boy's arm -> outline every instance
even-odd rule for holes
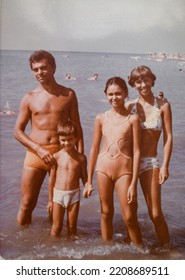
[[[50,174],[48,186],[48,202],[47,209],[48,213],[51,213],[52,212],[53,198],[53,189],[55,185],[56,177],[56,168],[57,167],[53,168],[50,170]]]
[[[84,187],[87,182],[87,159],[85,155],[83,155],[83,159],[81,165],[81,177],[83,185],[84,185]]]

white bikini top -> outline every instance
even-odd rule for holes
[[[144,122],[142,121],[140,121],[140,125],[142,129],[146,130],[147,129],[158,131],[162,131],[163,125],[163,124],[157,99],[158,98],[154,97],[154,105],[151,112],[149,116]],[[131,111],[131,114],[138,114],[138,105],[139,97],[136,102],[135,102],[133,107]]]

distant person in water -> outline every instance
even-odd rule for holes
[[[4,111],[0,111],[0,115],[3,116],[14,116],[17,114],[13,111],[9,110],[2,110]]]
[[[97,73],[92,76],[93,77],[88,78],[88,80],[97,80],[98,78],[98,74]]]
[[[88,198],[91,194],[93,188],[88,189],[87,180],[87,161],[85,155],[79,153],[76,149],[76,143],[78,139],[78,134],[76,126],[73,122],[67,121],[66,123],[62,123],[58,125],[57,132],[59,139],[61,150],[53,155],[56,161],[56,166],[51,169],[49,181],[49,200],[47,208],[49,213],[52,214],[52,224],[51,235],[55,236],[59,236],[61,232],[63,226],[63,222],[65,211],[67,211],[67,226],[69,237],[76,237],[77,231],[77,222],[79,210],[80,202],[80,180],[81,178],[84,186],[83,196]]]
[[[154,225],[156,233],[161,245],[169,244],[170,241],[168,227],[162,211],[161,200],[161,185],[165,183],[169,176],[169,166],[172,150],[172,143],[173,139],[172,130],[172,118],[171,107],[169,103],[166,99],[157,97],[154,96],[152,89],[155,83],[156,77],[147,66],[140,66],[134,69],[133,69],[128,78],[129,85],[137,90],[140,97],[127,103],[127,107],[132,114],[139,116],[141,131],[141,158],[139,175],[140,183],[144,196],[145,197],[149,215]],[[160,137],[160,136],[163,131],[163,161],[161,167],[159,164],[157,149]]]
[[[69,74],[68,72],[65,77],[65,80],[76,80],[76,78],[71,76],[70,72]]]
[[[139,169],[140,155],[140,150],[139,145],[140,141],[139,126],[139,120],[138,116],[132,116],[125,107],[124,104],[125,100],[128,95],[128,89],[124,80],[119,77],[112,77],[107,82],[105,88],[105,92],[107,99],[111,106],[111,109],[98,115],[95,120],[93,140],[89,158],[88,179],[88,185],[92,184],[93,175],[96,165],[96,171],[101,209],[101,227],[102,239],[107,242],[112,240],[113,236],[114,195],[114,190],[116,189],[120,203],[121,210],[123,219],[128,229],[131,240],[136,246],[142,246],[142,241],[139,224],[137,218],[137,182]],[[103,144],[101,145],[102,140],[103,140]]]
[[[158,94],[158,98],[162,100],[164,100],[164,94],[161,90]]]
[[[0,111],[0,115],[3,116],[14,116],[17,114],[15,112],[11,110],[10,106],[8,101],[7,100],[5,107],[4,105],[4,110],[2,111]]]
[[[31,70],[32,70],[39,85],[38,87],[25,95],[21,102],[19,112],[16,123],[14,133],[16,139],[27,148],[26,156],[24,162],[21,186],[21,200],[17,218],[18,223],[22,225],[31,224],[32,213],[37,203],[38,196],[43,182],[46,175],[56,165],[56,161],[52,154],[60,150],[60,146],[57,131],[57,126],[59,122],[66,122],[67,120],[71,120],[76,123],[78,132],[78,140],[76,144],[78,152],[83,153],[83,136],[78,109],[78,104],[75,92],[71,89],[65,87],[57,83],[54,76],[56,68],[55,59],[52,54],[43,50],[34,52],[29,59]],[[28,136],[25,130],[29,122],[31,123],[31,130]]]

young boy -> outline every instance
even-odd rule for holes
[[[80,153],[76,149],[76,145],[78,138],[77,127],[72,121],[68,121],[63,124],[59,124],[57,128],[57,133],[59,137],[59,141],[61,146],[61,150],[53,155],[56,160],[57,165],[51,169],[50,173],[49,184],[49,201],[47,207],[48,212],[52,215],[53,222],[51,230],[51,235],[55,236],[59,236],[62,229],[65,210],[67,210],[67,223],[68,233],[70,237],[75,237],[77,230],[77,222],[79,210],[80,202],[80,186],[79,182],[81,177],[84,186],[83,197],[88,198],[91,194],[92,190],[92,186],[86,184],[87,182],[87,161],[85,155]]]

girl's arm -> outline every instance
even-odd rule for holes
[[[133,139],[133,168],[132,179],[128,192],[128,203],[130,203],[135,199],[137,198],[137,184],[139,171],[140,161],[140,130],[139,117],[136,115],[132,116],[131,115],[132,121]]]
[[[160,170],[159,179],[159,183],[161,184],[165,182],[169,176],[169,172],[168,169],[171,156],[172,152],[173,141],[172,124],[172,116],[171,107],[169,103],[170,102],[166,102],[163,107],[163,142],[164,148],[163,163]]]
[[[86,198],[90,197],[91,193],[92,193],[93,189],[91,185],[88,185],[87,180],[88,182],[87,169],[87,160],[85,154],[83,157],[81,169],[81,177],[84,187],[83,193],[83,197]]]
[[[53,189],[55,185],[56,177],[56,168],[57,167],[53,168],[50,170],[50,174],[48,186],[48,201],[47,210],[50,215],[52,213],[53,205]]]
[[[92,181],[95,167],[97,159],[99,152],[102,135],[102,124],[101,126],[102,120],[101,122],[102,115],[98,115],[95,120],[94,125],[94,131],[92,144],[89,157],[88,175],[88,184],[92,185]]]

